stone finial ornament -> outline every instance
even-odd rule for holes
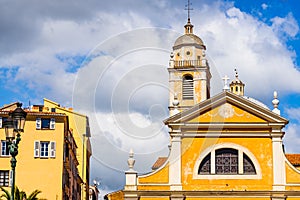
[[[272,111],[277,114],[280,115],[280,110],[278,108],[279,102],[278,98],[278,94],[277,91],[274,91],[273,96],[274,94],[274,100],[273,98],[272,102],[274,109]]]
[[[132,157],[134,157],[134,153],[132,149],[130,149],[129,156],[127,163],[128,163],[129,170],[133,171],[134,169],[133,168],[135,163],[135,159]]]

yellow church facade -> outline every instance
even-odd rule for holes
[[[274,109],[270,109],[260,102],[252,98],[244,96],[244,88],[245,84],[240,81],[236,71],[236,78],[228,85],[228,77],[224,78],[225,84],[222,92],[212,97],[210,95],[210,81],[211,77],[209,65],[205,53],[206,48],[201,39],[193,33],[193,27],[189,18],[185,28],[185,33],[176,40],[170,57],[169,74],[170,99],[169,103],[170,117],[163,122],[169,127],[170,143],[170,151],[167,158],[159,158],[153,167],[153,171],[147,174],[139,175],[134,169],[135,159],[132,151],[128,160],[129,170],[125,172],[126,182],[124,189],[104,196],[109,200],[196,200],[205,199],[214,200],[218,199],[243,200],[257,199],[266,200],[281,200],[300,199],[300,184],[299,155],[285,155],[282,140],[285,134],[284,127],[288,124],[288,120],[280,116],[280,112],[278,108],[279,101],[275,91],[273,101]]]

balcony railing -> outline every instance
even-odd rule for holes
[[[205,63],[204,59],[203,61],[201,60],[182,60],[180,61],[174,61],[174,68],[178,68],[193,67],[199,67],[203,66],[202,62],[204,61]]]

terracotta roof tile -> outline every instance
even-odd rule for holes
[[[159,157],[153,165],[152,168],[152,170],[155,170],[159,168],[166,162],[167,158],[168,157]]]
[[[285,154],[286,157],[291,164],[295,166],[300,166],[300,154]]]

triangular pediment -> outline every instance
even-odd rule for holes
[[[280,123],[287,124],[288,120],[273,112],[267,108],[261,105],[257,102],[252,101],[248,99],[234,94],[229,92],[223,92],[190,108],[171,117],[164,121],[165,124],[188,123]]]

